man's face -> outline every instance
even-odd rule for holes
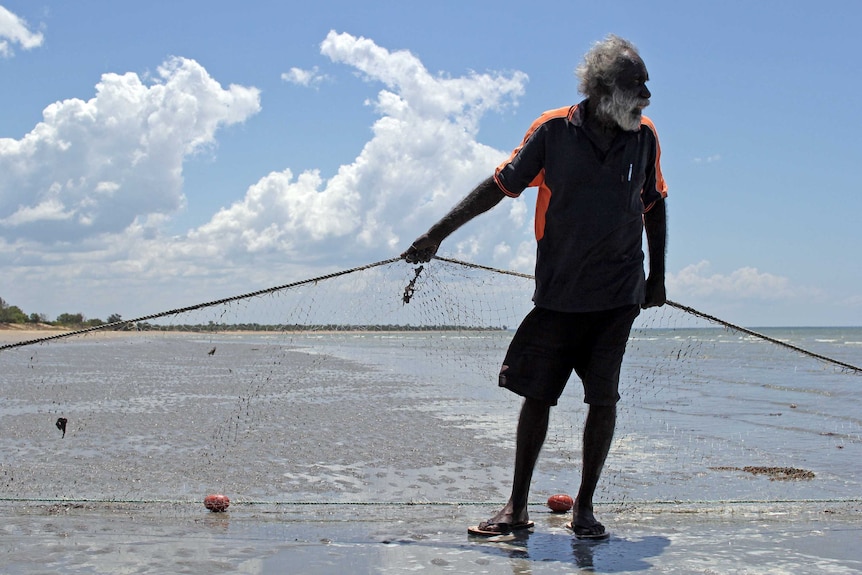
[[[644,63],[637,55],[631,55],[624,60],[620,72],[616,78],[610,93],[601,96],[598,105],[599,113],[616,123],[620,128],[626,131],[638,131],[641,121],[642,110],[649,105],[650,92],[647,88],[648,74]]]

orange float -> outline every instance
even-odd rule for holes
[[[549,497],[547,503],[548,507],[555,513],[561,513],[566,512],[572,509],[574,504],[572,497],[566,494],[556,494]]]
[[[226,511],[230,504],[230,501],[228,497],[222,494],[210,494],[205,497],[204,504],[207,509],[213,512],[222,512]]]

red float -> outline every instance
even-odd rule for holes
[[[561,513],[569,511],[573,508],[574,502],[570,496],[566,494],[555,494],[548,498],[547,505],[554,513]]]
[[[228,497],[222,494],[210,494],[205,497],[204,504],[207,509],[213,512],[222,512],[226,511],[230,504],[230,501]]]

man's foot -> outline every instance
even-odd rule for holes
[[[518,523],[495,522],[489,521],[482,521],[478,526],[472,526],[467,528],[468,534],[478,536],[489,537],[508,534],[514,531],[530,529],[534,527],[534,522],[529,521]]]
[[[610,534],[606,531],[604,526],[600,523],[596,522],[590,525],[581,525],[570,522],[566,524],[566,528],[572,531],[577,539],[588,540],[603,540],[609,538]]]
[[[483,521],[477,526],[468,527],[468,533],[472,535],[485,536],[486,537],[505,534],[534,527],[534,523],[529,520],[526,509],[520,513],[515,514],[512,510],[511,504],[507,504],[503,509],[487,521]]]
[[[594,516],[592,505],[581,505],[578,499],[574,502],[574,511],[573,520],[565,526],[574,532],[576,538],[583,539],[598,540],[607,539],[609,535],[604,526]]]

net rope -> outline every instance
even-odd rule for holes
[[[199,504],[202,493],[226,492],[240,505],[496,505],[505,500],[519,399],[494,384],[511,331],[527,310],[533,276],[438,256],[422,267],[393,258],[279,286],[94,327],[0,345],[0,503],[72,503]],[[816,331],[759,333],[675,302],[645,311],[633,331],[624,364],[626,388],[615,442],[596,505],[743,505],[860,503],[854,462],[862,446],[856,374],[862,336]],[[579,468],[583,410],[577,390],[568,390],[553,418],[534,482],[533,505],[551,493],[569,491]]]
[[[828,363],[834,364],[849,370],[862,373],[862,368],[788,343],[744,327],[732,323],[682,304],[669,300],[665,304],[700,318],[705,319],[712,323],[744,333]],[[459,265],[481,269],[494,273],[511,275],[528,279],[535,279],[532,275],[495,268],[448,258],[434,256],[438,259]]]
[[[0,351],[88,333],[90,332],[116,329],[125,325],[171,316],[273,293],[354,273],[397,262],[402,259],[398,257],[367,264],[312,278],[247,293],[152,314],[129,320],[123,320],[29,340],[0,345]],[[744,333],[809,356],[825,362],[834,364],[849,370],[862,373],[862,368],[788,343],[769,336],[732,323],[688,306],[669,300],[667,305],[722,326]],[[434,255],[434,259],[470,268],[485,270],[496,274],[507,275],[533,280],[535,276]],[[409,303],[415,283],[424,267],[420,266],[415,271],[416,275],[405,288],[404,303]]]

